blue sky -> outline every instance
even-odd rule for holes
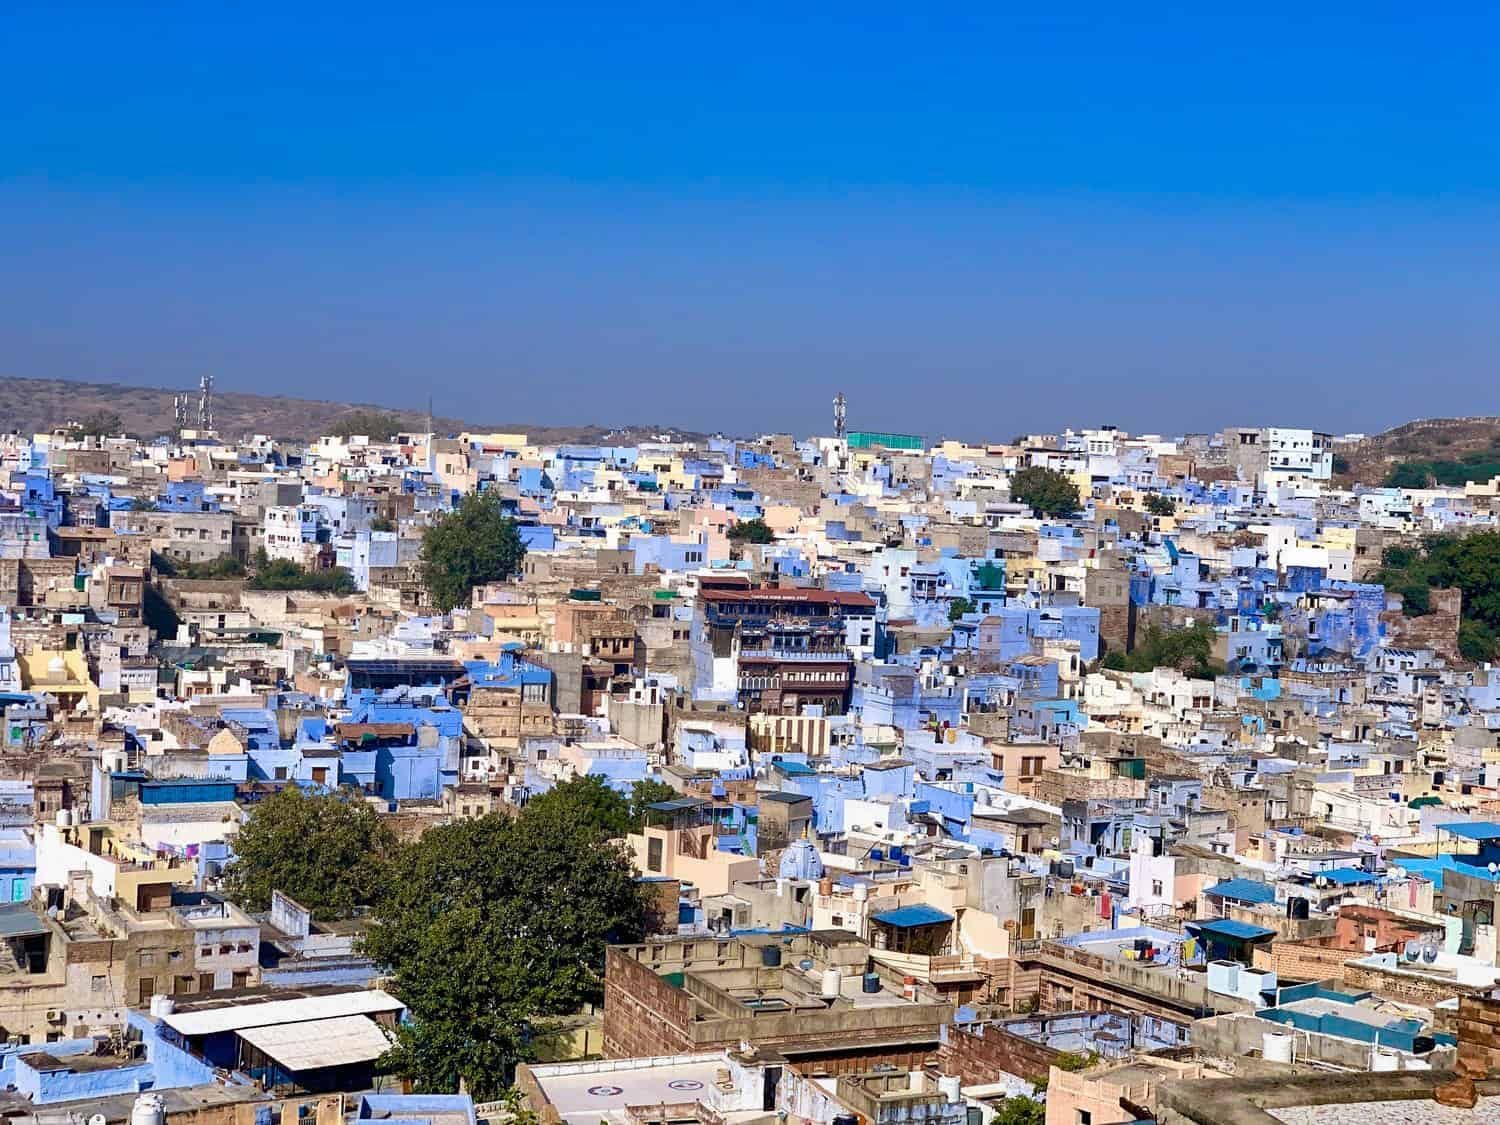
[[[1482,6],[1329,5],[1246,9],[885,5],[711,6],[65,5],[9,5],[0,30],[0,372],[184,386],[211,369],[223,387],[422,406],[484,422],[662,422],[735,431],[826,428],[831,394],[848,393],[851,425],[976,436],[1099,423],[1172,431],[1261,422],[1372,430],[1416,416],[1500,411],[1500,20]]]

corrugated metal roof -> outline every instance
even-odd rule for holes
[[[903,907],[872,916],[872,920],[884,924],[902,928],[951,922],[954,920],[953,916],[924,904]]]
[[[1260,939],[1274,936],[1276,931],[1233,919],[1218,919],[1202,922],[1186,923],[1187,928],[1196,930],[1200,934],[1245,941]]]
[[[162,1018],[165,1024],[184,1036],[200,1036],[226,1031],[312,1021],[352,1015],[367,1016],[383,1012],[401,1011],[405,1006],[384,991],[376,989],[284,1000],[239,1004],[188,1012],[176,1012]]]
[[[1223,881],[1208,889],[1203,893],[1236,900],[1260,904],[1275,902],[1275,890],[1267,884],[1247,879],[1236,878]]]
[[[1480,842],[1500,840],[1500,825],[1492,822],[1450,822],[1433,826],[1437,831],[1449,833],[1467,839]]]
[[[44,935],[49,931],[44,923],[27,905],[0,907],[0,938],[18,938]]]
[[[383,1030],[371,1019],[361,1014],[289,1024],[243,1029],[239,1032],[241,1038],[292,1072],[300,1072],[376,1060],[390,1048],[391,1044]]]

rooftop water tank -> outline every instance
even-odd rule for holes
[[[1263,1034],[1263,1044],[1262,1053],[1264,1061],[1290,1064],[1292,1060],[1293,1036],[1288,1034],[1267,1032]]]
[[[781,965],[782,961],[782,953],[780,947],[774,944],[761,947],[761,956],[763,965],[767,967],[776,967]]]
[[[841,987],[841,976],[837,969],[831,968],[823,971],[821,978],[821,995],[826,999],[835,999],[840,995]]]
[[[151,1092],[146,1092],[137,1097],[131,1110],[130,1125],[165,1125],[165,1113],[164,1102],[160,1096]]]

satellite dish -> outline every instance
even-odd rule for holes
[[[1431,964],[1436,961],[1438,954],[1437,948],[1433,945],[1426,945],[1422,951],[1422,960],[1427,964]]]
[[[1491,875],[1494,875],[1500,872],[1500,863],[1490,862],[1488,865],[1488,870]]]
[[[1315,880],[1315,885],[1320,888],[1326,888],[1329,884],[1327,877],[1323,875],[1318,875]]]
[[[86,1125],[107,1125],[107,1119],[105,1115],[96,1113],[90,1116]]]

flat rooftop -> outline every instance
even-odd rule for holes
[[[598,1125],[599,1120],[625,1121],[627,1107],[702,1101],[713,1106],[717,1092],[714,1085],[719,1070],[727,1068],[724,1056],[717,1054],[668,1056],[547,1065],[531,1067],[531,1075],[562,1119],[580,1125]],[[732,1120],[742,1115],[729,1114]],[[743,1116],[765,1116],[755,1113]]]

